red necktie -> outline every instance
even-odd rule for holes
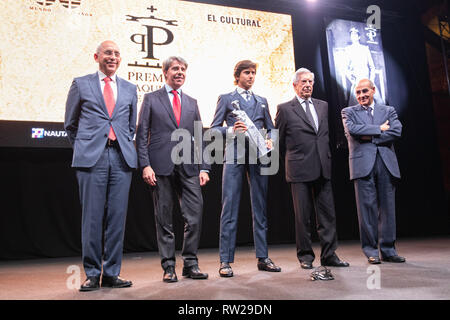
[[[178,127],[180,123],[181,111],[181,106],[180,101],[178,96],[178,92],[175,90],[170,91],[172,92],[174,96],[173,99],[173,109],[175,116],[177,122]]]
[[[112,81],[112,79],[108,77],[104,78],[105,83],[104,90],[103,94],[105,103],[110,117],[112,116],[115,105],[114,93],[110,84],[110,81]],[[111,125],[109,133],[108,138],[112,140],[116,140],[116,136],[113,130],[112,126]]]

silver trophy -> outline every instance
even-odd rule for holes
[[[258,154],[258,158],[263,157],[273,149],[268,149],[266,144],[265,139],[253,122],[249,117],[245,111],[240,108],[239,100],[235,100],[231,102],[234,109],[232,113],[237,119],[245,124],[247,128],[246,135],[249,139],[252,145],[257,148]]]

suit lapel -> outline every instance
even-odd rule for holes
[[[165,88],[165,86],[163,86],[159,91],[159,98],[163,106],[166,110],[169,115],[170,118],[175,126],[178,127],[173,110],[172,106],[170,102],[169,97]]]
[[[310,100],[312,100],[314,108],[315,109],[318,120],[318,125],[317,132],[318,130],[318,133],[321,128],[322,121],[325,117],[326,110],[325,109],[320,101],[313,98]]]
[[[93,73],[89,81],[91,89],[93,93],[93,94],[97,100],[98,104],[101,108],[105,114],[109,116],[106,106],[103,96],[102,90],[101,89],[99,80],[98,75],[98,73]]]
[[[385,112],[384,111],[384,106],[382,105],[376,104],[374,105],[373,124],[382,124],[383,122],[383,116]]]
[[[113,112],[113,116],[115,114],[121,105],[124,95],[123,89],[124,89],[122,85],[123,83],[122,79],[120,79],[117,75],[116,79],[117,93],[117,98]]]
[[[191,106],[189,105],[189,101],[186,95],[182,92],[181,95],[181,108],[180,123],[180,127],[181,127],[185,120],[185,118]]]
[[[302,118],[307,125],[315,132],[315,131],[313,127],[310,123],[307,117],[306,113],[298,100],[297,97],[293,97],[295,98],[290,102],[292,102],[291,105],[294,112],[295,113],[301,118]]]
[[[355,112],[358,118],[362,120],[360,121],[365,124],[371,124],[371,120],[368,115],[366,109],[364,109],[361,105],[357,105],[356,109],[355,107]]]

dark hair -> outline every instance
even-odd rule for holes
[[[256,63],[249,60],[242,60],[237,63],[234,69],[234,83],[236,86],[238,82],[237,79],[240,75],[243,70],[251,68],[257,69],[257,65]]]

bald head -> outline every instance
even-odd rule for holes
[[[357,100],[361,105],[366,106],[370,106],[373,102],[374,101],[375,87],[374,83],[371,80],[367,79],[361,79],[355,89],[355,93]]]
[[[105,75],[110,76],[114,75],[120,65],[121,60],[120,51],[118,45],[114,42],[110,40],[102,42],[97,48],[96,52],[94,56],[95,61],[99,64],[99,70],[103,72]]]

